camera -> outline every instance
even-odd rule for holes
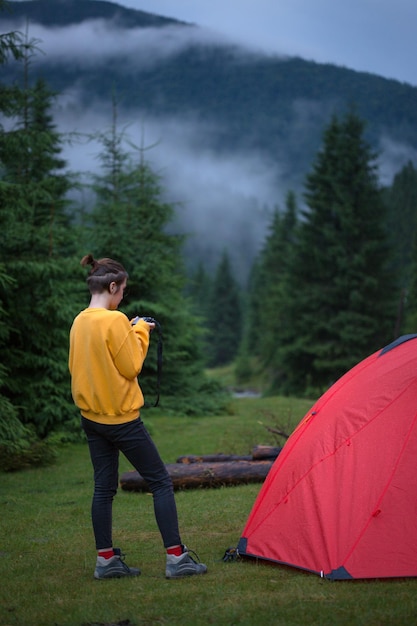
[[[155,319],[151,317],[141,317],[137,316],[132,320],[131,324],[134,325],[140,320],[142,320],[146,322],[151,324],[151,323],[155,324],[157,323]]]

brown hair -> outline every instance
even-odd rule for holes
[[[96,293],[100,293],[107,290],[108,292],[111,283],[114,282],[119,286],[124,280],[128,278],[128,274],[123,266],[118,262],[109,258],[104,258],[97,260],[90,254],[83,256],[80,262],[82,266],[92,265],[87,278],[87,284],[91,294]]]

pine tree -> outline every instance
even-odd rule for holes
[[[242,334],[242,314],[240,294],[238,286],[233,276],[229,257],[226,251],[224,251],[217,268],[211,291],[207,318],[208,324],[207,353],[208,365],[213,367],[228,364],[237,356]]]
[[[351,111],[341,122],[335,117],[325,131],[323,148],[318,154],[311,173],[307,176],[305,197],[307,206],[298,229],[296,249],[291,268],[290,296],[288,304],[291,323],[281,349],[280,364],[282,374],[286,377],[286,390],[292,392],[319,393],[362,358],[392,340],[398,296],[389,267],[389,249],[385,232],[385,215],[375,167],[375,157],[363,137],[364,123]]]
[[[401,288],[408,290],[412,274],[412,253],[417,227],[417,171],[410,160],[395,176],[391,186],[384,190],[383,198],[387,207],[387,230],[393,249],[393,260],[394,268],[399,279]]]
[[[185,293],[190,300],[192,311],[197,320],[199,331],[198,337],[201,353],[206,356],[207,352],[208,316],[210,296],[212,288],[212,279],[206,270],[201,260],[197,266],[196,271],[190,276],[186,282]]]
[[[275,381],[276,375],[275,370],[278,352],[286,326],[292,321],[287,318],[286,294],[288,287],[290,261],[294,244],[294,233],[297,222],[297,209],[295,196],[293,192],[289,192],[286,201],[286,208],[284,214],[277,208],[274,213],[268,234],[263,247],[258,257],[250,295],[250,309],[248,329],[250,334],[249,345],[252,351],[259,359],[263,369],[269,371],[271,381]]]
[[[7,458],[9,463],[12,456],[17,452],[28,446],[31,438],[23,425],[19,420],[17,407],[13,405],[6,393],[9,371],[4,358],[0,364],[0,469],[6,467],[2,460]],[[0,66],[4,64],[11,58],[18,60],[22,55],[21,46],[22,36],[18,31],[0,35]],[[2,355],[6,354],[10,333],[9,318],[0,295],[0,348]],[[13,108],[13,96],[15,92],[14,88],[0,84],[0,111],[5,117]],[[13,289],[15,285],[14,279],[8,275],[7,268],[4,263],[0,263],[0,290]],[[0,12],[6,3],[0,0]],[[2,169],[0,161],[0,184],[1,186]]]
[[[206,320],[209,301],[212,285],[212,281],[211,277],[206,270],[203,263],[200,261],[197,266],[195,271],[188,279],[186,287],[186,293],[191,298],[194,312],[201,319],[203,324]]]
[[[71,231],[66,209],[65,195],[70,186],[70,181],[62,171],[65,164],[59,155],[62,148],[61,137],[56,131],[49,112],[53,96],[41,81],[33,87],[26,85],[10,93],[6,109],[15,124],[7,129],[0,127],[0,262],[13,287],[3,282],[0,286],[0,301],[5,312],[7,329],[4,335],[2,349],[8,355],[2,393],[17,410],[20,421],[33,426],[42,438],[74,415],[74,407],[71,399],[67,363],[68,330],[72,319],[73,295],[70,284],[75,264],[64,256],[71,253]],[[25,45],[25,62],[27,65],[29,46]]]
[[[417,217],[417,172],[411,160],[395,175],[392,185],[384,190],[383,196],[387,209],[387,233],[393,249],[393,268],[398,278],[398,284],[401,290],[396,323],[395,335],[397,336],[405,332],[415,332],[417,317],[417,287],[415,277],[416,273]]]
[[[244,339],[245,349],[247,353],[257,357],[261,356],[260,355],[261,328],[258,320],[260,319],[265,286],[265,278],[261,261],[262,253],[262,249],[259,254],[255,257],[249,275],[247,287],[247,302],[246,321],[244,333]]]
[[[162,191],[160,179],[152,170],[144,158],[144,149],[134,146],[123,133],[118,132],[116,114],[110,131],[100,136],[104,150],[101,154],[102,171],[95,179],[93,185],[97,200],[91,215],[89,251],[96,257],[113,257],[122,263],[129,273],[128,290],[129,294],[121,308],[130,318],[138,315],[154,317],[162,327],[163,337],[163,362],[160,406],[165,409],[174,408],[177,412],[190,414],[217,411],[222,407],[223,399],[205,378],[198,336],[199,332],[197,320],[191,309],[191,304],[184,295],[185,279],[181,251],[184,237],[168,233],[167,228],[173,216],[173,206],[161,199]],[[158,338],[156,332],[152,335],[150,350],[140,377],[146,401],[150,402],[155,398],[157,375],[157,357],[155,348]]]

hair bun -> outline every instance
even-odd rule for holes
[[[83,266],[91,265],[93,269],[97,266],[98,263],[97,262],[94,258],[92,254],[87,254],[89,255],[86,255],[81,259],[80,264]]]

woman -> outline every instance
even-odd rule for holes
[[[109,258],[95,260],[91,254],[80,260],[83,266],[91,265],[87,279],[91,300],[88,308],[80,312],[74,321],[70,333],[69,365],[73,398],[81,413],[82,425],[87,437],[94,474],[94,492],[92,504],[92,520],[97,552],[97,559],[94,577],[100,579],[140,575],[140,569],[126,566],[119,548],[113,547],[112,532],[112,503],[118,487],[118,459],[120,450],[146,481],[153,496],[155,517],[166,551],[166,578],[176,578],[206,573],[208,567],[195,561],[181,541],[172,482],[153,442],[141,421],[140,412],[144,399],[137,379],[148,351],[150,332],[155,325],[141,319],[130,322],[124,314],[117,310],[126,288],[128,274],[121,264]]]

